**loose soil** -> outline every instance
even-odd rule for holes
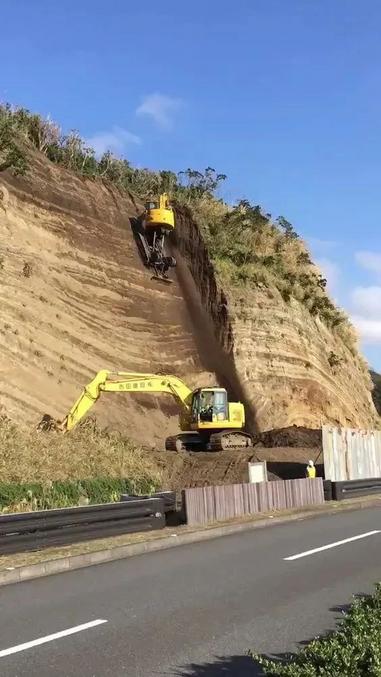
[[[264,443],[272,441],[272,446],[266,446],[258,442],[256,446],[249,450],[240,452],[229,451],[221,452],[194,452],[190,453],[166,451],[153,453],[154,462],[159,466],[163,479],[163,487],[178,490],[189,487],[206,486],[212,484],[230,484],[248,482],[248,462],[267,461],[268,480],[304,478],[305,474],[305,467],[310,459],[316,463],[318,475],[323,475],[321,436],[321,431],[292,428],[275,430],[263,434]],[[293,441],[296,446],[281,446],[281,440]]]

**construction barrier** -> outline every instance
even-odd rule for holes
[[[323,480],[324,497],[325,501],[329,501],[333,500],[332,488],[332,484],[331,480]]]
[[[92,539],[129,533],[162,529],[165,525],[164,502],[162,498],[151,498],[147,499],[90,506],[77,507],[22,513],[0,515],[0,554],[4,554],[74,543]]]
[[[359,496],[365,496],[375,494],[381,494],[381,478],[370,478],[370,479],[346,481],[332,482],[332,496],[333,500],[341,500]]]
[[[381,431],[368,431],[345,428],[338,428],[325,425],[322,429],[323,452],[324,462],[324,474],[326,479],[336,482],[374,478],[381,478]]]
[[[314,479],[300,479],[247,484],[227,485],[185,489],[182,493],[184,510],[187,524],[194,526],[255,514],[322,504],[324,503],[324,494],[322,477]]]

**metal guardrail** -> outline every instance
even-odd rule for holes
[[[4,554],[74,543],[80,541],[129,533],[161,529],[165,526],[165,511],[163,498],[147,498],[140,500],[133,500],[125,502],[39,511],[27,513],[19,513],[0,515],[0,554]]]
[[[176,491],[164,491],[162,492],[157,492],[150,494],[137,496],[128,494],[121,494],[120,499],[121,502],[126,502],[130,501],[154,498],[159,498],[163,499],[164,503],[164,511],[167,515],[167,513],[176,511]]]
[[[333,500],[342,500],[348,498],[359,496],[363,496],[375,494],[381,494],[381,478],[370,478],[368,479],[332,482],[332,496]]]

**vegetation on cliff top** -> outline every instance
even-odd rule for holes
[[[24,174],[28,168],[27,144],[31,144],[46,155],[51,161],[91,179],[102,179],[111,182],[121,190],[131,192],[144,199],[166,190],[179,204],[188,206],[202,230],[218,275],[234,287],[254,286],[270,290],[276,288],[287,303],[293,298],[305,306],[311,315],[319,318],[342,339],[355,355],[357,337],[345,314],[334,305],[326,291],[326,281],[311,260],[307,248],[290,223],[283,217],[274,220],[259,207],[244,200],[232,207],[216,197],[217,189],[226,176],[209,167],[203,172],[189,169],[177,175],[170,171],[157,172],[132,167],[126,159],[121,159],[108,152],[97,158],[94,150],[74,131],[64,136],[56,124],[22,108],[12,108],[9,104],[0,106],[0,171],[7,168],[17,174]]]

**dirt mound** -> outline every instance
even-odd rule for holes
[[[269,448],[260,447],[243,452],[226,452],[212,453],[201,452],[195,453],[173,452],[153,452],[152,457],[163,479],[163,489],[173,489],[179,491],[184,488],[213,485],[234,484],[248,482],[248,462],[267,461],[268,480],[288,479],[301,478],[305,476],[305,469],[309,459],[317,460],[317,468],[319,476],[323,474],[322,458],[320,449],[311,447],[303,448],[285,448],[279,447]]]
[[[247,452],[222,452],[218,453],[204,452],[154,452],[153,457],[163,478],[163,488],[169,488],[179,491],[184,488],[202,486],[240,483],[248,481],[248,462],[257,460],[253,449]]]
[[[310,449],[322,448],[322,433],[320,429],[311,429],[294,425],[294,426],[270,430],[254,435],[254,446],[271,448],[275,447],[292,448],[312,448]]]

